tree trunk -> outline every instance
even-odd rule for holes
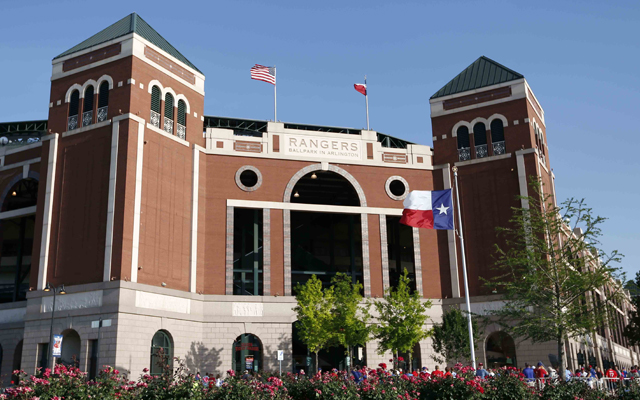
[[[408,354],[408,366],[407,368],[405,364],[405,369],[407,369],[406,373],[412,373],[412,354],[411,350]]]
[[[349,344],[347,347],[347,358],[348,356],[347,362],[348,360],[346,367],[348,373],[350,376],[351,372],[352,354],[352,348]]]
[[[315,354],[315,374],[319,373],[318,372],[318,352],[313,353]]]
[[[564,364],[564,347],[562,330],[560,329],[558,334],[557,341],[559,361],[559,368],[560,370],[558,375],[559,375],[562,382],[566,382],[566,368]]]

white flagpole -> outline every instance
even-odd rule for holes
[[[462,223],[460,204],[460,199],[458,187],[458,169],[455,165],[452,169],[454,173],[456,194],[456,204],[458,219],[458,224],[459,230],[458,235],[460,239],[461,254],[463,270],[465,297],[467,311],[469,342],[472,365],[474,369],[476,369],[475,346],[474,347],[473,332],[469,294],[467,273],[465,249],[464,243]]]
[[[365,88],[365,94],[366,110],[366,114],[367,130],[370,130],[369,121],[369,116],[368,97],[368,89],[367,85],[366,74],[364,78]]]
[[[276,82],[274,85],[274,122],[277,122],[277,99],[276,90],[277,82],[276,71],[276,67],[274,64],[274,79]]]

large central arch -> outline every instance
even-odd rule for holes
[[[358,198],[360,207],[367,207],[367,202],[366,197],[362,188],[358,181],[347,171],[337,166],[326,163],[317,163],[305,167],[296,172],[291,178],[287,185],[283,194],[283,203],[290,203],[296,186],[303,177],[318,171],[326,171],[334,173],[347,180],[353,188]],[[283,209],[283,216],[284,240],[284,287],[285,295],[289,296],[292,295],[292,249],[291,209]],[[369,297],[371,293],[370,278],[369,251],[368,232],[368,214],[360,213],[359,217],[360,221],[360,238],[362,253],[361,257],[362,269],[362,281],[364,288],[364,295]],[[309,211],[321,212],[316,205],[310,205]]]

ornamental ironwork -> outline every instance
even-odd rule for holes
[[[156,128],[160,128],[160,114],[152,110],[150,113],[150,124],[156,127]]]
[[[173,120],[165,117],[164,120],[164,129],[167,133],[172,134],[173,134]]]
[[[103,106],[105,107],[98,108],[97,113],[97,122],[102,122],[107,120],[108,106]]]
[[[186,140],[186,127],[180,124],[177,124],[177,136],[181,139]]]
[[[470,155],[470,148],[460,148],[459,150],[458,148],[459,157],[459,161],[465,161],[470,160],[471,156]]]
[[[87,126],[92,124],[93,118],[93,111],[91,110],[89,111],[83,112],[82,117],[82,122],[83,126]]]
[[[493,145],[493,154],[496,155],[500,155],[505,154],[506,150],[504,141],[500,141],[498,142],[494,142]]]
[[[68,131],[76,129],[78,126],[78,115],[76,115],[68,117]]]
[[[479,145],[475,146],[476,156],[476,158],[484,158],[488,156],[488,148],[486,144],[482,145]]]

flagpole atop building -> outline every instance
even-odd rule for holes
[[[277,95],[276,90],[277,82],[276,71],[276,67],[274,64],[274,81],[275,79],[274,88],[274,122],[277,122]]]
[[[369,115],[368,96],[368,91],[366,75],[365,75],[364,79],[365,89],[365,96],[366,110],[366,114],[367,130],[370,130],[369,121]]]
[[[473,337],[473,331],[470,304],[468,283],[465,250],[463,234],[462,222],[460,204],[460,199],[458,187],[458,168],[454,165],[452,169],[454,174],[456,197],[456,204],[458,220],[458,229],[459,227],[458,235],[460,239],[461,254],[463,271],[465,296],[467,311],[469,342],[472,366],[475,370],[476,368],[475,347]]]

